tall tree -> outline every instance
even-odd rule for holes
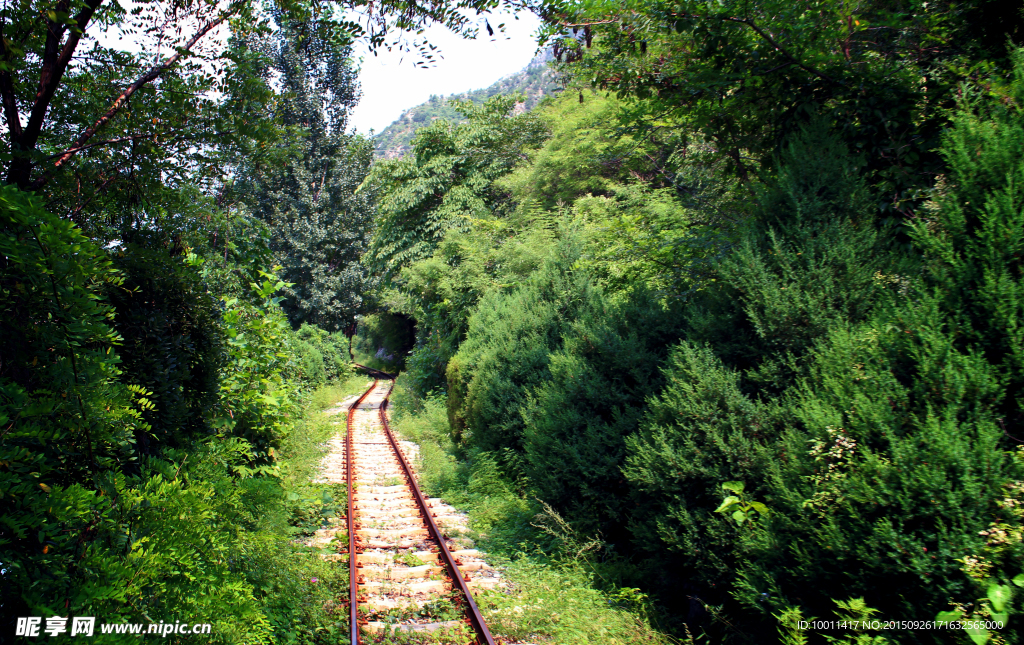
[[[222,197],[228,160],[259,155],[281,133],[263,106],[273,98],[265,84],[251,82],[260,65],[259,55],[240,46],[258,34],[270,33],[274,11],[293,20],[314,15],[334,28],[332,38],[362,39],[372,47],[419,49],[420,60],[430,60],[432,47],[422,39],[409,40],[407,34],[437,22],[464,36],[474,36],[481,26],[475,16],[504,6],[503,0],[458,0],[454,2],[417,4],[368,0],[270,0],[266,3],[243,0],[215,3],[192,0],[144,0],[127,4],[109,0],[10,0],[0,5],[0,103],[3,134],[0,138],[0,171],[4,182],[45,194],[49,208],[83,224],[118,224],[117,229],[98,235],[124,240],[125,232],[159,223],[171,216],[194,222],[197,218],[195,193],[183,194],[177,188],[198,187],[209,196]],[[182,228],[182,222],[172,222],[162,228]]]
[[[369,255],[371,266],[388,276],[396,275],[401,268],[431,255],[448,230],[468,227],[469,219],[490,217],[493,209],[508,196],[492,183],[529,158],[527,152],[541,144],[547,136],[546,128],[533,113],[517,113],[515,108],[521,97],[496,96],[479,107],[467,102],[456,105],[469,123],[457,124],[440,119],[417,133],[412,154],[402,159],[384,161],[376,165],[366,185],[387,187],[380,204],[380,216]]]
[[[293,324],[309,322],[332,331],[348,327],[360,309],[368,276],[360,261],[369,239],[373,205],[372,191],[356,192],[369,170],[373,146],[364,138],[346,132],[349,111],[357,102],[359,93],[349,45],[337,36],[330,23],[313,18],[300,21],[277,15],[281,28],[274,38],[253,44],[267,53],[266,82],[277,85],[280,96],[276,117],[284,126],[300,135],[288,151],[285,163],[258,163],[245,168],[239,186],[241,197],[272,230],[271,246],[276,262],[283,267],[282,278],[292,285],[286,289],[285,307]]]
[[[805,2],[725,0],[713,3],[697,1],[611,4],[586,0],[581,2],[549,3],[544,10],[559,58],[580,83],[618,92],[619,96],[643,99],[635,110],[635,123],[651,129],[672,114],[713,144],[741,180],[749,183],[760,170],[770,169],[783,141],[806,124],[811,114],[826,113],[849,146],[865,154],[872,183],[881,186],[880,207],[884,210],[908,212],[942,166],[937,150],[952,98],[960,81],[985,77],[985,70],[1005,63],[1007,39],[1021,39],[1024,13],[981,0],[967,2],[900,0],[896,2],[820,0]],[[968,18],[988,27],[973,27]]]
[[[218,110],[238,98],[237,72],[243,68],[222,37],[229,31],[260,31],[269,27],[247,0],[218,4],[194,1],[137,3],[131,12],[119,4],[95,0],[40,0],[18,5],[6,2],[0,14],[0,88],[6,137],[0,152],[5,181],[26,189],[73,193],[87,201],[127,180],[139,158],[178,162],[164,169],[177,176],[186,171],[198,181],[212,169],[204,162],[212,145],[231,137],[251,135],[253,123],[242,112]],[[137,52],[116,42],[113,36],[127,37],[137,44]],[[87,207],[81,199],[72,215]],[[214,99],[218,92],[229,100]],[[64,172],[74,165],[74,174]]]

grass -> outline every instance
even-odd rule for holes
[[[281,481],[289,511],[289,523],[307,534],[326,524],[326,518],[341,516],[345,511],[346,490],[340,485],[314,484],[321,460],[327,451],[327,443],[344,425],[344,414],[327,416],[320,413],[335,406],[340,402],[365,391],[370,382],[365,377],[353,375],[344,381],[331,383],[321,387],[309,396],[303,416],[286,439],[281,449],[278,464],[281,474]]]
[[[360,374],[353,374],[343,381],[337,381],[321,387],[311,394],[309,398],[308,408],[318,411],[322,411],[333,407],[350,396],[364,392],[373,381]]]
[[[580,538],[552,509],[541,502],[514,493],[513,486],[501,476],[494,457],[483,452],[458,457],[449,429],[444,397],[419,399],[404,386],[400,376],[392,399],[393,427],[404,439],[420,444],[419,472],[420,484],[426,494],[442,498],[469,515],[471,536],[487,554],[488,564],[501,568],[506,588],[478,593],[476,600],[494,636],[505,640],[568,645],[599,643],[603,645],[664,644],[676,642],[651,626],[649,599],[637,590],[596,583],[594,570],[587,561],[601,546],[599,541]]]
[[[467,625],[459,625],[452,628],[448,628],[431,634],[414,634],[404,633],[399,630],[387,631],[372,635],[364,635],[362,642],[368,645],[424,645],[442,643],[446,645],[473,645],[476,641],[472,632]]]
[[[507,560],[488,555],[492,564],[503,564],[505,577],[512,584],[509,591],[490,590],[478,593],[476,600],[492,632],[505,638],[520,641],[545,641],[566,645],[600,643],[604,645],[624,645],[636,643],[670,643],[671,639],[652,628],[643,608],[643,598],[638,598],[634,606],[593,588],[593,581],[583,566],[554,566],[529,557]]]

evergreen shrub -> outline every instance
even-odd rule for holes
[[[678,336],[677,315],[645,292],[638,291],[613,298],[594,292],[575,320],[568,323],[561,334],[560,347],[550,354],[548,368],[550,377],[537,385],[519,405],[524,423],[524,470],[532,492],[575,522],[578,529],[592,535],[599,532],[612,542],[628,541],[627,513],[630,500],[621,474],[625,453],[625,438],[636,432],[650,393],[660,389],[662,382],[661,368],[667,349]]]
[[[290,381],[300,383],[307,388],[314,389],[327,383],[327,372],[324,355],[315,345],[299,337],[290,335],[288,339],[288,351],[290,358],[285,374]]]
[[[760,215],[733,254],[722,262],[719,281],[699,302],[687,341],[677,347],[665,372],[666,388],[653,400],[640,434],[629,440],[626,475],[640,493],[633,526],[638,542],[662,568],[662,589],[686,580],[693,595],[744,617],[732,625],[757,638],[772,638],[774,618],[799,610],[803,615],[830,616],[838,602],[861,598],[883,618],[930,617],[959,606],[961,616],[992,617],[996,610],[991,601],[977,602],[994,588],[1007,588],[1022,568],[1020,514],[1015,512],[1023,471],[1011,448],[1019,426],[1015,357],[1021,353],[1016,331],[1024,167],[1019,155],[1024,128],[1019,108],[1024,75],[1019,75],[1010,100],[997,104],[964,102],[943,142],[950,176],[939,184],[926,216],[910,227],[916,258],[905,259],[889,239],[894,232],[873,222],[850,156],[813,127],[784,154],[777,185],[763,198]],[[767,512],[739,522],[718,512],[728,481],[744,482],[744,499],[765,504]],[[943,642],[941,631],[900,631],[900,642]],[[1018,628],[1012,620],[1001,637],[1013,643]],[[1018,597],[1005,610],[1019,612]]]
[[[559,347],[562,333],[596,297],[596,289],[585,274],[573,271],[572,267],[581,250],[578,240],[570,235],[561,242],[555,255],[522,285],[508,292],[497,290],[487,293],[470,319],[466,338],[447,367],[449,415],[456,440],[485,451],[514,456],[523,453],[525,424],[520,409],[531,389],[549,378],[548,367],[551,352]],[[512,465],[507,457],[504,465]]]

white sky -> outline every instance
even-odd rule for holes
[[[530,62],[536,51],[536,33],[541,21],[533,14],[524,10],[517,17],[510,13],[493,14],[487,18],[495,31],[495,37],[488,36],[481,17],[477,20],[482,35],[475,40],[465,40],[440,26],[429,28],[421,37],[408,34],[407,38],[426,39],[441,50],[433,52],[435,64],[431,67],[416,66],[417,54],[379,50],[375,57],[362,42],[355,45],[356,55],[363,58],[359,79],[363,96],[349,117],[349,126],[364,134],[373,129],[378,133],[399,117],[404,110],[427,101],[432,94],[443,96],[487,87],[502,77],[520,71]],[[137,33],[126,35],[114,29],[90,35],[103,45],[131,51],[155,51],[156,38]],[[223,46],[228,34],[225,24],[203,39],[200,47]],[[182,37],[190,37],[195,31],[187,26]],[[162,49],[169,54],[173,49],[173,43],[167,43]],[[500,23],[506,24],[504,34],[497,29]],[[129,7],[136,5],[129,0]]]
[[[376,57],[366,52],[365,46],[357,46],[357,50],[364,58],[359,78],[363,95],[359,104],[350,114],[349,125],[365,135],[371,128],[379,133],[399,116],[404,110],[427,101],[432,94],[446,95],[484,88],[503,77],[522,70],[533,58],[536,48],[535,33],[541,21],[532,13],[522,12],[517,20],[509,14],[497,14],[488,18],[495,31],[495,38],[488,37],[485,29],[481,28],[482,36],[475,40],[464,40],[441,27],[429,28],[424,35],[441,50],[440,56],[435,52],[436,66],[428,68],[414,66],[416,55],[379,51]],[[499,23],[506,23],[505,35],[496,30]]]

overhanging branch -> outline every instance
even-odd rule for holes
[[[172,67],[180,60],[184,53],[190,50],[203,37],[226,20],[227,15],[223,15],[218,18],[209,22],[196,32],[183,47],[179,48],[174,54],[162,62],[153,66],[139,77],[117,97],[108,110],[91,126],[82,132],[73,144],[59,155],[58,159],[46,173],[31,183],[30,188],[34,190],[38,190],[52,179],[53,175],[58,171],[80,151],[85,149],[87,142],[117,114],[134,93],[144,86],[156,79],[168,69]]]

